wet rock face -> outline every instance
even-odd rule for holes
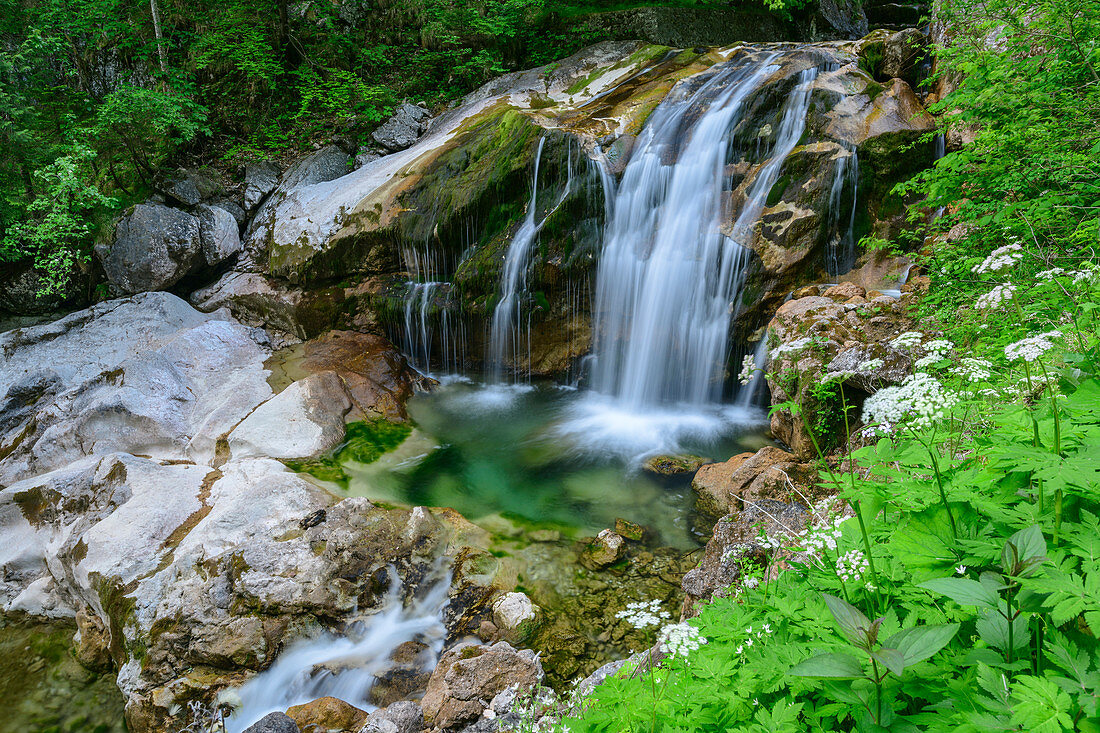
[[[491,646],[472,644],[461,644],[443,654],[430,680],[421,704],[426,725],[437,730],[456,730],[479,719],[488,702],[511,685],[524,692],[543,680],[542,667],[535,653],[528,650],[517,650],[503,640]]]
[[[158,204],[141,204],[134,207],[119,221],[112,244],[97,246],[96,253],[110,282],[126,293],[136,293],[166,289],[177,283],[195,266],[202,248],[199,220],[187,213]]]

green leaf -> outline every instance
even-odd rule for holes
[[[871,653],[871,656],[874,660],[883,665],[891,672],[898,676],[902,675],[906,666],[906,662],[904,656],[899,650],[887,647],[883,647]]]
[[[811,677],[849,679],[855,679],[864,677],[864,673],[860,662],[853,656],[843,653],[826,653],[809,658],[797,664],[788,671],[789,675],[801,677]]]
[[[849,642],[858,647],[866,649],[868,645],[867,635],[872,622],[858,609],[842,599],[831,595],[823,593],[824,600],[843,634]]]
[[[930,658],[948,644],[960,628],[960,624],[941,624],[920,626],[904,630],[895,634],[885,641],[884,645],[898,650],[903,655],[905,666],[909,666],[917,662]]]
[[[1032,571],[1037,565],[1046,560],[1046,543],[1039,525],[1033,525],[1015,533],[1006,541],[1001,554],[1001,567],[1005,573],[1014,576],[1026,575]]]
[[[941,578],[931,580],[918,584],[919,587],[947,596],[961,605],[992,609],[996,608],[999,601],[998,595],[980,582],[964,578]]]

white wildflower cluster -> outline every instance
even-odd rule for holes
[[[759,631],[754,631],[754,627],[750,626],[745,629],[745,633],[747,637],[736,649],[736,653],[740,655],[744,653],[745,649],[751,648],[757,640],[761,641],[774,633],[769,623],[764,623]]]
[[[858,367],[858,372],[873,372],[883,367],[884,360],[880,358],[875,358],[862,362]]]
[[[754,378],[754,373],[757,369],[755,361],[755,356],[750,354],[744,358],[741,371],[738,376],[739,381],[742,385],[746,385]]]
[[[972,383],[986,381],[990,378],[993,365],[990,361],[984,359],[967,357],[962,359],[953,369],[953,373]]]
[[[1066,270],[1060,267],[1055,267],[1050,269],[1039,272],[1036,274],[1036,278],[1042,280],[1051,281],[1056,277],[1061,276],[1066,274]]]
[[[698,629],[684,621],[680,623],[666,625],[662,630],[659,645],[662,652],[675,656],[686,657],[701,646],[707,643],[707,639],[701,635]]]
[[[1008,268],[1014,265],[1022,259],[1024,255],[1021,244],[1013,243],[995,249],[982,263],[973,267],[972,272],[976,274],[981,274],[989,272],[997,272]]]
[[[1090,263],[1085,265],[1082,270],[1069,273],[1072,278],[1074,284],[1078,284],[1091,283],[1100,281],[1100,266]]]
[[[889,342],[892,347],[896,349],[907,349],[919,345],[923,339],[923,334],[917,331],[908,331],[899,335]]]
[[[1022,360],[1026,362],[1033,362],[1055,346],[1054,341],[1063,335],[1059,330],[1025,338],[1005,347],[1005,354],[1009,361]]]
[[[802,544],[804,551],[810,554],[820,554],[824,549],[835,550],[837,546],[837,541],[841,536],[840,526],[846,517],[836,516],[824,523],[814,525],[800,533],[800,537],[804,538]]]
[[[839,578],[845,582],[859,582],[867,571],[869,566],[868,561],[863,552],[856,550],[852,550],[839,556],[836,561],[836,572]]]
[[[625,610],[617,612],[616,617],[625,621],[637,629],[643,629],[653,626],[660,626],[663,621],[670,618],[669,612],[661,609],[659,600],[628,603]]]
[[[943,360],[950,352],[954,348],[954,344],[950,341],[945,339],[939,339],[925,343],[921,347],[927,354],[914,362],[914,367],[917,371],[921,371]]]
[[[1017,288],[1014,284],[1004,283],[994,287],[990,292],[979,297],[976,302],[976,307],[980,310],[999,310],[1003,304],[1011,300],[1014,296]]]
[[[863,406],[863,419],[865,423],[877,426],[880,431],[891,432],[904,422],[916,429],[925,429],[942,420],[948,411],[958,403],[959,396],[946,389],[939,380],[923,372],[918,372],[899,385],[885,388],[868,397]]]
[[[770,357],[775,357],[790,353],[796,353],[810,346],[813,341],[812,337],[806,337],[787,343],[782,344],[770,350]]]

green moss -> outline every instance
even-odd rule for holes
[[[885,86],[877,82],[870,82],[866,87],[864,91],[872,102],[882,93],[885,91]]]
[[[348,481],[348,477],[342,466],[331,456],[313,459],[299,460],[289,460],[284,462],[292,471],[309,474],[322,481],[331,482],[346,485]]]
[[[791,182],[791,178],[789,174],[784,174],[778,179],[769,192],[766,202],[766,206],[774,206],[780,201],[786,189]]]
[[[381,419],[351,423],[346,426],[346,442],[336,455],[337,462],[355,461],[361,463],[371,463],[377,460],[384,454],[396,448],[407,439],[411,431],[411,426],[406,423],[396,423]]]

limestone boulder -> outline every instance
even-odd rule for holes
[[[493,602],[493,621],[499,630],[501,638],[512,643],[519,643],[531,635],[540,621],[541,609],[523,592],[509,592],[503,594]]]
[[[341,289],[324,287],[318,288],[298,288],[261,274],[241,271],[229,271],[215,282],[192,293],[189,300],[199,311],[209,313],[225,307],[239,322],[255,327],[263,327],[281,344],[314,337],[333,327],[345,298]]]
[[[222,207],[202,205],[197,211],[200,228],[200,239],[203,260],[208,267],[215,267],[236,254],[242,249],[237,222],[229,211]]]
[[[707,464],[700,468],[691,484],[696,497],[695,508],[700,514],[715,520],[736,510],[742,510],[764,499],[790,501],[813,495],[816,471],[811,464],[800,462],[796,456],[775,446],[766,446],[754,453],[742,453],[725,462]]]
[[[399,701],[371,713],[358,733],[420,733],[424,727],[423,713],[419,703],[412,701]]]
[[[261,161],[246,165],[245,172],[245,182],[243,203],[246,210],[250,211],[260,204],[264,198],[274,190],[278,184],[280,171],[276,165],[267,161]]]
[[[243,733],[301,733],[300,729],[293,719],[282,713],[276,711],[265,716],[259,721],[246,729]]]
[[[166,195],[176,202],[186,207],[193,207],[202,202],[224,193],[224,189],[217,175],[208,169],[194,168],[184,168],[177,171],[166,184],[163,190]]]
[[[439,730],[455,730],[478,719],[493,698],[507,688],[514,687],[522,693],[543,680],[543,670],[536,654],[529,650],[517,650],[506,642],[501,641],[491,646],[468,643],[461,644],[444,653],[431,677],[421,704],[426,725]]]
[[[349,157],[347,151],[336,145],[328,145],[301,159],[292,165],[283,176],[280,182],[280,187],[287,189],[299,186],[306,186],[333,180],[346,174],[351,170],[348,165]]]
[[[187,275],[198,262],[202,251],[199,220],[191,214],[159,204],[139,204],[128,211],[117,223],[111,244],[96,245],[96,254],[109,281],[125,293],[136,293],[168,289]]]
[[[907,82],[911,87],[915,87],[919,80],[919,68],[927,53],[928,37],[917,28],[907,28],[891,35],[884,43],[883,56],[878,72],[885,78],[898,78]]]
[[[351,409],[352,404],[340,379],[334,371],[319,372],[294,382],[276,396],[261,405],[236,426],[228,436],[228,446],[233,459],[265,456],[283,460],[300,460],[318,456],[334,448],[344,440],[345,417]]]
[[[0,348],[6,357],[0,365],[0,441],[0,484],[64,467],[91,454],[123,452],[170,460],[212,460],[218,441],[272,393],[262,366],[270,352],[261,334],[235,322],[200,313],[175,296],[165,293],[147,293],[130,298],[104,302],[47,324],[0,333]]]

